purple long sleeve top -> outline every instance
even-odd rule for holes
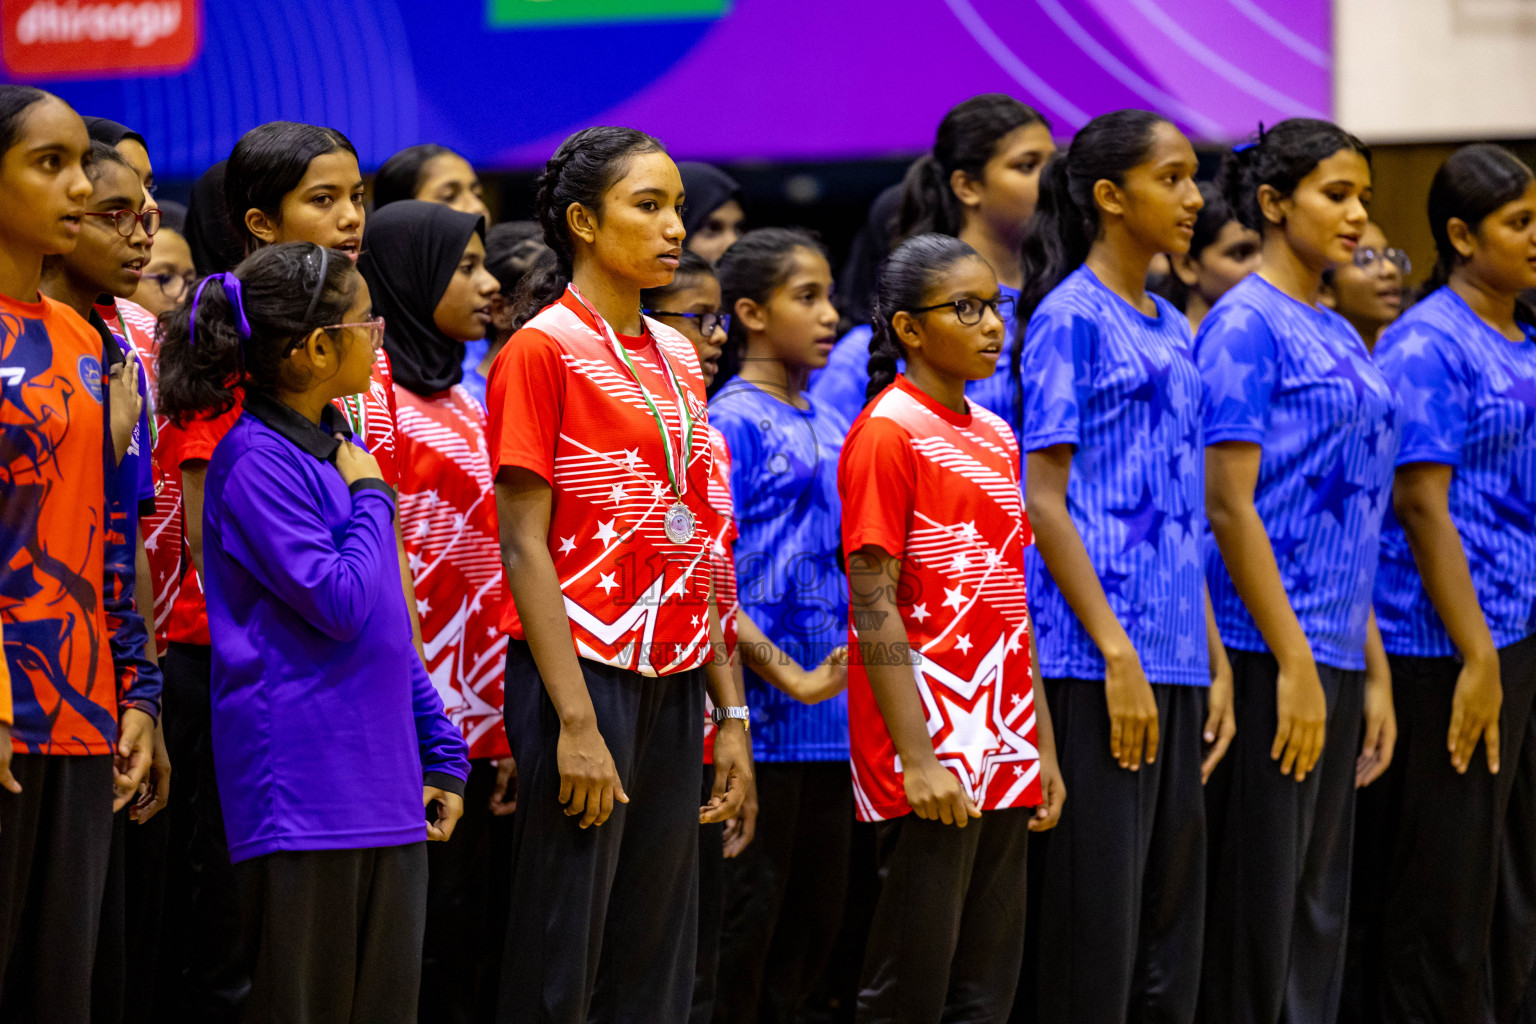
[[[207,470],[204,507],[204,577],[212,642],[212,740],[231,859],[236,862],[279,850],[355,849],[406,844],[426,839],[422,792],[425,784],[461,793],[468,770],[467,752],[413,646],[411,628],[400,585],[392,490],[380,480],[362,480],[348,487],[334,465],[338,433],[351,434],[331,407],[320,427],[270,397],[253,393],[246,396],[244,413],[216,449]]]

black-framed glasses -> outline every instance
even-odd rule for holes
[[[986,308],[990,307],[1005,324],[1013,316],[1015,309],[1015,298],[1004,295],[992,300],[985,300],[973,298],[964,298],[920,308],[910,309],[906,311],[915,314],[928,312],[946,308],[953,308],[957,319],[962,325],[970,326],[978,324],[982,321]]]
[[[185,273],[167,273],[145,274],[142,279],[154,282],[166,299],[172,302],[179,302],[187,293],[196,279],[195,273],[187,272]]]
[[[697,328],[703,337],[710,337],[717,329],[728,333],[732,317],[730,313],[694,313],[644,309],[641,313],[655,317],[674,317],[695,320]]]
[[[1356,266],[1364,270],[1370,270],[1379,260],[1383,259],[1395,266],[1403,275],[1410,274],[1412,266],[1410,258],[1404,250],[1397,248],[1389,248],[1378,250],[1372,247],[1357,248],[1353,255],[1353,261]]]
[[[111,220],[118,234],[125,238],[133,237],[136,224],[142,223],[147,236],[152,237],[157,233],[162,223],[163,213],[159,208],[148,208],[139,213],[126,209],[108,212],[86,212],[83,216],[103,218]]]

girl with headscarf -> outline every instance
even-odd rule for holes
[[[741,202],[741,186],[723,171],[707,163],[685,161],[676,164],[684,185],[685,199],[682,216],[685,233],[685,246],[714,264],[742,234],[742,224],[745,218]]]
[[[401,200],[376,211],[366,225],[359,268],[369,286],[374,314],[385,321],[384,346],[392,362],[398,419],[399,515],[408,561],[414,576],[426,667],[469,747],[472,769],[466,793],[467,816],[456,843],[432,847],[422,991],[460,1001],[468,1016],[479,1001],[474,979],[487,975],[475,965],[500,955],[500,948],[474,949],[485,912],[493,867],[488,853],[493,801],[500,808],[506,777],[498,785],[497,760],[510,757],[501,717],[506,638],[496,626],[504,599],[491,461],[486,436],[484,408],[460,382],[466,342],[484,337],[500,282],[485,268],[485,218],[421,200]]]

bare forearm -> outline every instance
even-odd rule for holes
[[[784,652],[768,638],[744,610],[738,609],[736,614],[738,642],[737,649],[742,665],[748,668],[777,689],[791,696],[797,696],[794,685],[799,666]]]
[[[1128,636],[1112,609],[1080,535],[1063,501],[1052,495],[1030,501],[1029,514],[1036,548],[1065,600],[1098,648],[1107,656],[1131,646]]]
[[[200,580],[203,576],[202,523],[204,487],[208,463],[204,461],[190,461],[182,464],[183,508],[187,546]]]
[[[518,539],[508,545],[507,567],[511,592],[527,642],[546,689],[563,725],[567,727],[595,724],[595,713],[580,666],[557,575],[546,544]]]
[[[711,649],[715,653],[706,664],[705,677],[706,688],[715,707],[738,707],[746,704],[738,658],[725,656],[724,638],[717,604],[712,588],[709,600],[709,630]],[[738,610],[738,655],[742,648],[740,630],[744,617]]]
[[[1233,585],[1271,651],[1282,660],[1310,652],[1310,645],[1291,606],[1265,527],[1254,506],[1249,502],[1234,507],[1226,506],[1211,512],[1210,527]]]
[[[1447,509],[1431,509],[1401,505],[1397,511],[1428,597],[1445,626],[1450,638],[1464,658],[1495,656],[1494,642],[1479,603],[1460,536]]]

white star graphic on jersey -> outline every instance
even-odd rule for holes
[[[625,450],[623,460],[628,470],[634,471],[640,461],[638,450]]]
[[[413,574],[420,573],[426,562],[419,552],[413,552],[408,555],[408,565]]]
[[[914,606],[909,616],[918,623],[923,623],[930,614],[927,610],[925,603]]]
[[[416,601],[417,605],[418,613],[421,616],[427,616],[430,612],[430,606],[428,601],[424,599]]]
[[[664,490],[663,485],[658,481],[653,481],[652,488],[654,497],[659,499],[663,496]]]
[[[597,535],[599,540],[605,544],[611,543],[617,536],[617,532],[614,528],[614,520],[609,521],[598,524]]]
[[[984,698],[976,701],[973,707],[968,710],[948,697],[948,691],[942,687],[936,689],[937,700],[946,708],[950,730],[935,750],[936,757],[942,758],[947,755],[964,763],[971,778],[976,779],[978,766],[971,763],[971,756],[994,750],[998,745],[997,735],[989,724],[988,701]]]
[[[962,573],[969,568],[970,562],[964,553],[959,553],[954,556],[951,571],[955,573]]]
[[[573,537],[563,537],[558,551],[562,554],[569,553],[575,549],[576,543]]]
[[[602,573],[600,581],[596,586],[604,591],[606,595],[618,586],[615,579],[615,574],[609,573]]]
[[[987,560],[989,565],[995,566],[1001,559],[1001,553],[996,550],[989,550],[987,553]]]
[[[968,635],[959,635],[956,640],[956,647],[963,653],[968,653],[972,646],[971,642]]]
[[[978,529],[974,521],[969,521],[961,525],[961,530],[968,538],[975,538],[978,532]]]
[[[958,610],[966,600],[961,587],[958,586],[952,589],[946,587],[945,592],[946,596],[943,604],[944,607],[952,607]]]
[[[615,484],[611,493],[611,500],[615,503],[619,503],[625,500],[626,494],[622,484]]]
[[[1009,638],[1007,644],[1007,652],[1011,654],[1016,653],[1021,650],[1023,645],[1020,639],[1020,631],[1015,631]]]
[[[699,625],[700,621],[700,616],[695,614],[692,618],[692,624],[695,628]]]

